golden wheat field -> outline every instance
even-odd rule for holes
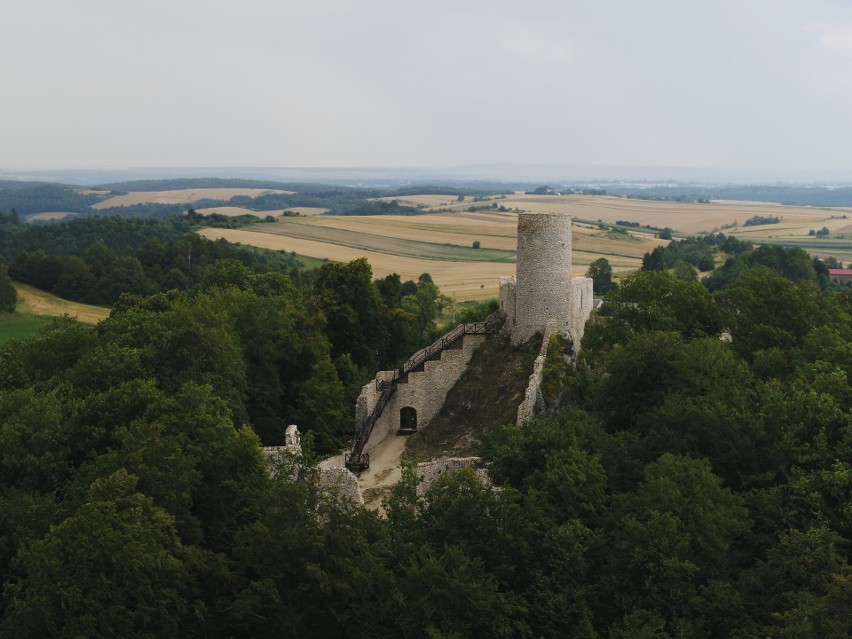
[[[627,235],[599,229],[595,222],[628,221],[659,228],[668,227],[685,234],[718,231],[752,240],[799,245],[819,256],[825,242],[808,237],[809,229],[829,228],[838,245],[829,250],[844,258],[842,233],[852,233],[852,222],[842,216],[852,214],[852,209],[831,209],[783,206],[779,204],[721,201],[704,204],[650,201],[603,196],[540,196],[517,193],[492,201],[508,210],[467,211],[472,205],[487,207],[487,203],[458,202],[456,197],[445,195],[421,195],[392,198],[443,212],[412,216],[322,216],[280,217],[276,222],[239,230],[209,229],[202,232],[205,236],[341,262],[366,256],[372,265],[376,278],[397,272],[405,279],[414,279],[424,272],[430,273],[442,290],[460,300],[490,298],[497,294],[499,276],[513,274],[516,243],[517,211],[568,213],[574,217],[573,259],[575,274],[584,274],[589,263],[600,257],[607,257],[616,274],[626,274],[640,267],[642,255],[664,242],[645,231],[632,231]],[[783,218],[776,224],[744,227],[745,220],[757,215]],[[280,215],[281,211],[253,212],[235,207],[208,210],[229,214]]]
[[[844,214],[852,218],[852,209],[786,206],[778,204],[734,201],[712,201],[706,204],[654,201],[605,196],[589,196],[577,195],[559,196],[516,194],[494,201],[507,208],[533,212],[565,212],[577,218],[588,220],[599,220],[610,223],[622,220],[663,228],[668,227],[687,234],[713,231],[737,223],[735,227],[724,229],[725,234],[748,234],[758,238],[778,234],[785,235],[807,235],[810,229],[827,227],[834,233],[851,223],[841,218]],[[782,217],[781,224],[744,227],[745,220],[756,215]],[[454,210],[465,210],[470,204],[457,202],[449,207]]]
[[[444,294],[454,296],[457,300],[482,299],[498,296],[498,278],[502,275],[514,274],[514,264],[498,263],[440,261],[398,256],[366,250],[242,229],[214,229],[200,230],[202,235],[210,239],[223,238],[231,242],[275,250],[294,251],[298,254],[346,262],[366,256],[372,267],[374,277],[382,277],[397,272],[404,280],[417,279],[420,274],[428,272]]]
[[[202,199],[228,200],[233,197],[238,196],[256,197],[262,194],[271,193],[291,194],[291,191],[250,188],[200,188],[163,191],[139,192],[132,192],[122,195],[118,195],[93,205],[92,209],[100,209],[141,204],[190,204]]]
[[[459,300],[488,298],[498,295],[498,276],[514,274],[517,217],[514,213],[478,212],[413,216],[318,216],[307,218],[284,218],[273,224],[262,224],[246,229],[205,229],[202,234],[211,239],[224,238],[228,241],[337,261],[347,261],[365,256],[370,262],[377,278],[396,272],[404,279],[416,279],[421,273],[429,272],[443,292]],[[649,236],[637,237],[608,234],[587,225],[574,225],[573,260],[576,274],[583,274],[590,262],[600,257],[607,257],[615,270],[625,272],[639,268],[643,254],[661,243]],[[471,248],[474,241],[480,242],[480,249]]]

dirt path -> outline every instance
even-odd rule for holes
[[[370,468],[359,475],[358,483],[367,507],[373,509],[379,509],[381,500],[387,496],[400,479],[401,475],[400,465],[407,441],[407,437],[402,436],[390,435],[370,452]]]
[[[388,495],[401,477],[401,470],[400,465],[407,441],[407,437],[390,435],[374,449],[370,453],[370,468],[358,475],[358,482],[359,488],[364,498],[366,507],[375,510],[379,509],[381,500]],[[342,454],[322,461],[319,466],[324,469],[344,466],[344,459]]]

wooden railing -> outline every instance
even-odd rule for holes
[[[429,346],[418,351],[400,367],[394,370],[390,379],[376,379],[376,387],[380,394],[373,408],[356,427],[351,452],[345,455],[345,466],[351,470],[360,471],[369,468],[369,455],[363,452],[374,426],[396,389],[399,379],[438,356],[444,349],[448,348],[465,335],[472,334],[487,334],[495,332],[499,325],[500,314],[497,310],[483,322],[461,324]]]

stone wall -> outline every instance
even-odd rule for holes
[[[363,505],[365,502],[358,484],[357,478],[352,472],[345,468],[333,467],[331,468],[320,468],[320,473],[319,477],[320,485],[325,492],[332,493],[353,501],[358,504]]]
[[[395,435],[400,427],[400,410],[408,406],[417,410],[417,426],[420,430],[434,417],[444,404],[447,394],[464,372],[476,348],[484,342],[486,335],[464,335],[450,347],[443,350],[438,358],[424,363],[421,370],[415,369],[398,381],[396,390],[377,421],[363,451],[368,453],[389,435]],[[381,371],[377,375],[376,379],[364,386],[356,403],[356,419],[361,420],[375,405],[380,393],[376,388],[376,380],[392,377],[393,371]]]
[[[285,434],[285,445],[261,447],[261,452],[266,459],[270,472],[275,475],[282,473],[293,481],[298,481],[304,472],[301,461],[302,450],[300,442],[300,434],[296,425],[288,425]],[[317,468],[320,487],[327,493],[331,493],[354,501],[359,504],[364,505],[364,500],[359,488],[356,475],[341,465],[321,464]]]
[[[529,382],[525,393],[525,397],[519,406],[517,412],[516,423],[520,424],[531,419],[534,415],[540,403],[541,387],[543,379],[543,369],[548,350],[549,341],[553,334],[559,332],[559,326],[557,322],[553,321],[549,321],[545,327],[542,343],[539,354],[534,361],[533,373],[529,377]]]
[[[480,457],[466,457],[464,458],[440,458],[417,464],[416,471],[417,475],[420,480],[417,487],[417,495],[422,497],[432,484],[436,480],[442,475],[452,473],[465,468],[474,468],[479,479],[486,486],[491,486],[492,482],[485,468],[477,468],[481,462]]]
[[[572,303],[571,324],[570,329],[573,342],[574,353],[579,352],[580,346],[580,341],[583,337],[585,325],[589,318],[594,306],[593,287],[593,279],[582,276],[572,278]]]
[[[516,278],[512,276],[499,277],[499,293],[500,311],[507,319],[507,326],[510,331],[516,324]]]

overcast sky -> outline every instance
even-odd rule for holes
[[[0,42],[0,167],[13,168],[172,166],[442,167],[481,163],[580,164],[848,171],[852,180],[852,2],[824,0],[486,0],[18,0],[6,0]]]

